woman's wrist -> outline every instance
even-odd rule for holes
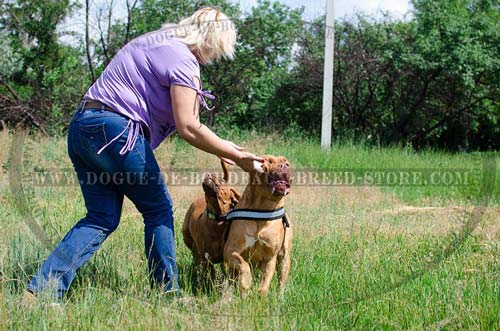
[[[236,150],[235,150],[230,157],[227,157],[230,159],[236,163],[236,164],[240,164],[244,158],[244,153],[240,151]]]

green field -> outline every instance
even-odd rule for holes
[[[286,140],[278,136],[263,137],[250,132],[232,138],[254,152],[287,156],[295,170],[332,171],[338,169],[353,170],[416,169],[477,171],[462,185],[292,185],[292,192],[286,204],[295,228],[290,279],[282,297],[275,281],[268,298],[262,299],[253,293],[243,300],[228,282],[216,283],[213,293],[194,295],[190,282],[191,256],[182,241],[181,224],[190,202],[203,193],[199,186],[173,185],[168,188],[174,200],[178,261],[184,297],[172,301],[149,289],[143,246],[142,219],[130,202],[126,202],[120,226],[94,258],[82,268],[60,308],[50,308],[40,299],[32,310],[19,306],[24,286],[51,249],[85,212],[79,187],[24,187],[24,195],[11,194],[8,171],[12,164],[8,152],[13,136],[0,131],[0,223],[0,330],[331,330],[500,330],[500,245],[499,172],[494,168],[495,162],[500,164],[497,154],[452,154],[434,151],[415,151],[405,147],[379,148],[347,143],[336,144],[329,153],[321,151],[316,143],[296,138]],[[30,137],[23,147],[23,175],[53,169],[70,168],[64,139]],[[177,139],[171,139],[155,151],[162,169],[218,169],[218,159],[198,151]],[[44,242],[30,230],[28,215],[33,215],[48,240]],[[27,206],[19,202],[26,198]]]

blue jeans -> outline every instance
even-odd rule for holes
[[[149,143],[141,134],[137,140],[133,149],[123,155],[118,154],[127,140],[128,132],[124,133],[98,156],[97,151],[127,128],[128,119],[118,114],[104,110],[94,109],[76,111],[70,126],[68,136],[68,152],[77,174],[87,209],[86,217],[82,219],[70,230],[43,264],[28,286],[28,290],[34,293],[45,291],[55,294],[59,298],[67,291],[79,268],[95,253],[110,234],[118,227],[121,215],[124,195],[130,199],[143,216],[145,228],[144,234],[145,248],[152,285],[160,285],[164,291],[178,291],[178,275],[174,244],[174,230],[172,201]]]

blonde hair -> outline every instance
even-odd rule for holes
[[[189,17],[182,20],[177,24],[164,24],[161,29],[175,29],[175,36],[183,42],[201,59],[206,63],[210,63],[223,57],[229,59],[234,59],[234,48],[236,41],[236,30],[233,22],[223,13],[217,9],[210,7],[202,7]]]

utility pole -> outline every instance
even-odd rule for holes
[[[332,114],[333,88],[333,74],[334,52],[334,26],[333,3],[334,0],[327,0],[327,7],[325,33],[325,45],[324,68],[323,97],[321,140],[321,148],[328,151],[331,147]]]

